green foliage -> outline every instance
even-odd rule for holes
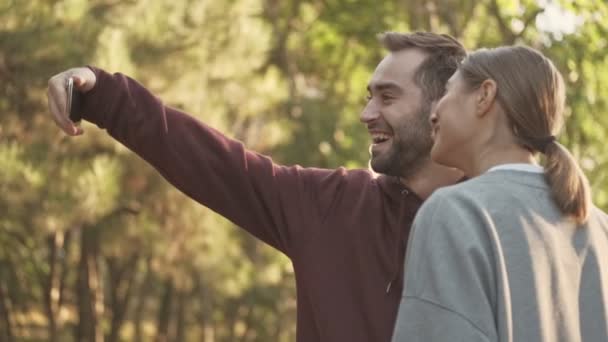
[[[368,79],[384,53],[375,36],[383,31],[430,30],[450,33],[462,40],[469,49],[521,42],[539,48],[553,59],[568,83],[568,119],[560,140],[571,148],[592,181],[596,205],[608,210],[608,156],[603,145],[608,126],[608,59],[605,54],[608,32],[608,5],[602,1],[472,0],[347,1],[325,0],[241,0],[219,1],[173,0],[55,0],[7,1],[0,3],[0,225],[0,295],[0,305],[9,309],[8,321],[0,319],[0,340],[51,340],[52,334],[71,341],[73,328],[90,318],[109,341],[115,328],[123,340],[151,340],[157,335],[196,341],[294,341],[295,331],[295,290],[290,261],[171,188],[155,171],[91,125],[85,124],[86,135],[76,139],[64,138],[54,126],[46,109],[45,88],[48,77],[66,68],[89,64],[132,75],[171,105],[179,107],[282,163],[324,167],[367,167],[369,137],[359,119]],[[97,318],[80,309],[84,300],[103,304]],[[123,313],[123,324],[116,326],[113,319]],[[86,275],[88,293],[81,290]],[[50,317],[56,317],[54,334]],[[169,329],[161,331],[165,319]]]

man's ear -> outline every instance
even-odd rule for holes
[[[476,107],[476,114],[481,117],[488,113],[492,107],[496,99],[497,91],[497,85],[495,81],[491,79],[485,79],[477,90]]]

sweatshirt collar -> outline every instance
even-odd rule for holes
[[[522,163],[508,163],[506,164],[496,165],[485,172],[490,172],[500,170],[511,170],[527,172],[538,173],[543,173],[544,171],[543,167],[534,164]]]
[[[400,199],[407,197],[421,204],[423,201],[413,190],[403,184],[398,177],[381,174],[377,177],[377,181],[383,191],[391,196],[391,198]]]

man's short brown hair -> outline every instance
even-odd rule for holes
[[[414,77],[414,81],[421,89],[426,100],[429,104],[440,99],[443,95],[445,91],[445,85],[449,79],[457,69],[459,65],[466,56],[466,51],[462,44],[452,37],[446,34],[438,34],[427,32],[402,33],[392,32],[387,32],[380,35],[379,38],[384,47],[390,51],[395,52],[410,48],[416,48],[421,50],[429,55],[425,60],[418,68]]]

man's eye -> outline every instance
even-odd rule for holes
[[[367,102],[371,101],[372,97],[369,93],[368,95],[365,96],[365,101]]]
[[[382,102],[385,104],[389,104],[393,99],[393,98],[387,95],[383,95],[382,98]]]

